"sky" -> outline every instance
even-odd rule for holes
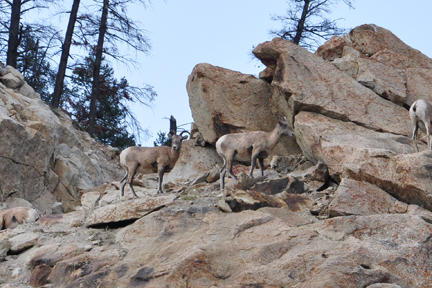
[[[152,105],[152,109],[134,104],[133,109],[143,128],[149,130],[150,136],[146,141],[142,141],[141,146],[152,146],[158,131],[168,132],[170,120],[164,119],[173,115],[177,120],[177,124],[189,130],[189,123],[193,121],[186,86],[187,79],[196,64],[207,63],[247,74],[258,75],[260,71],[264,70],[265,66],[251,56],[251,52],[256,45],[274,38],[267,32],[271,29],[281,28],[280,24],[271,20],[271,14],[285,14],[287,5],[285,0],[259,1],[255,0],[168,0],[152,0],[152,7],[145,9],[136,8],[131,11],[131,17],[141,22],[147,31],[152,47],[150,55],[139,57],[138,61],[141,65],[140,73],[118,67],[117,73],[123,73],[133,85],[151,84],[159,95]],[[391,31],[407,44],[432,58],[432,47],[429,35],[432,25],[430,14],[432,10],[432,1],[428,0],[407,1],[403,0],[354,0],[354,9],[349,9],[341,0],[329,17],[339,20],[339,27],[350,29],[363,24],[375,24]]]
[[[141,23],[147,31],[152,47],[149,55],[138,55],[137,61],[141,68],[137,70],[117,63],[112,63],[117,78],[125,77],[134,86],[152,85],[158,95],[150,108],[136,104],[130,105],[143,129],[150,131],[147,139],[137,142],[143,146],[152,146],[158,132],[169,132],[169,118],[172,114],[177,120],[177,124],[188,130],[193,120],[186,88],[187,79],[196,64],[207,63],[258,77],[259,72],[265,69],[265,66],[252,56],[251,51],[258,45],[273,38],[268,30],[281,28],[281,24],[271,20],[271,15],[285,13],[288,6],[286,0],[164,0],[151,0],[152,6],[145,9],[137,6],[131,7],[128,11],[130,18]],[[355,9],[351,9],[341,1],[328,16],[332,19],[341,19],[337,22],[341,28],[351,29],[363,24],[375,24],[391,31],[404,42],[432,58],[432,45],[429,34],[432,27],[432,18],[430,14],[432,10],[432,0],[352,0]],[[64,3],[66,8],[71,5]]]

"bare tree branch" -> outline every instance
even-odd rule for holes
[[[346,32],[346,30],[337,26],[337,21],[341,19],[331,20],[326,17],[327,14],[331,13],[332,8],[340,2],[340,0],[287,0],[288,7],[285,15],[271,15],[271,20],[279,22],[282,24],[282,28],[277,30],[273,29],[269,31],[269,34],[277,36],[287,40],[290,40],[297,44],[310,50],[315,50],[320,44],[321,46],[323,40],[327,40],[335,35],[340,35]],[[352,8],[353,8],[353,1],[347,0],[342,0],[342,2]]]

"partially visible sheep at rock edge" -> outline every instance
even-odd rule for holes
[[[172,142],[171,147],[164,146],[150,147],[129,147],[122,151],[120,155],[120,164],[127,173],[121,181],[121,197],[124,197],[124,187],[128,182],[134,198],[138,198],[133,188],[132,182],[136,172],[146,174],[157,172],[159,180],[157,193],[163,193],[162,186],[163,177],[164,173],[170,171],[174,166],[178,158],[179,158],[182,141],[188,138],[188,136],[181,136],[185,133],[190,133],[187,131],[183,131],[180,135],[176,135],[174,131],[171,131],[168,135]]]
[[[409,112],[410,117],[413,123],[414,127],[412,138],[414,141],[417,153],[419,150],[417,144],[417,140],[418,128],[427,135],[427,139],[428,149],[432,150],[430,137],[432,132],[431,127],[432,109],[432,105],[426,101],[421,99],[414,102],[411,106]]]
[[[7,209],[0,211],[0,229],[7,229],[14,228],[20,224],[29,223],[34,222],[39,219],[39,214],[35,209],[28,207],[15,207]]]

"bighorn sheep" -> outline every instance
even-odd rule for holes
[[[249,177],[253,177],[253,171],[255,167],[257,158],[258,159],[262,177],[264,174],[264,160],[270,153],[279,141],[282,135],[292,137],[294,133],[287,121],[286,116],[281,120],[279,120],[275,128],[270,132],[258,131],[239,133],[227,134],[218,139],[216,146],[217,153],[222,157],[224,163],[222,168],[220,177],[221,189],[222,191],[224,188],[224,178],[227,171],[236,181],[238,180],[232,171],[233,160],[244,161],[251,161],[251,168],[249,173]]]
[[[417,144],[417,136],[418,128],[426,134],[428,147],[431,151],[432,150],[430,137],[432,132],[431,128],[432,106],[426,101],[421,99],[414,102],[411,106],[409,112],[410,117],[414,125],[414,128],[412,138],[414,141],[417,153],[419,150]]]
[[[14,228],[20,224],[34,222],[39,219],[39,214],[35,209],[28,207],[15,207],[7,209],[0,211],[0,229]]]
[[[157,172],[159,180],[157,193],[163,193],[162,188],[162,183],[164,172],[170,171],[174,166],[180,154],[181,142],[189,137],[187,136],[181,136],[185,133],[190,133],[187,131],[183,131],[180,135],[176,135],[174,131],[171,131],[168,135],[172,142],[171,148],[166,146],[148,147],[129,147],[122,151],[120,155],[120,164],[127,173],[121,181],[121,197],[124,197],[124,187],[128,182],[134,198],[138,198],[133,188],[132,182],[134,177],[137,172],[145,174]]]

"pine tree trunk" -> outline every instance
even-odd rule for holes
[[[174,131],[174,135],[178,134],[177,133],[177,127],[176,120],[171,114],[170,121],[170,129],[169,133],[171,133],[171,131]]]
[[[19,30],[21,10],[21,0],[13,0],[11,12],[11,17],[10,21],[9,34],[8,46],[7,57],[7,64],[15,68],[16,68],[17,64],[18,53],[19,39]]]
[[[306,20],[310,2],[310,0],[304,0],[304,5],[301,18],[299,22],[297,27],[297,31],[295,36],[292,42],[298,45],[302,37],[302,35],[304,28],[304,24]]]
[[[96,106],[100,91],[99,90],[100,75],[100,71],[103,53],[103,49],[104,39],[107,28],[107,20],[108,12],[109,0],[103,0],[103,7],[101,21],[99,31],[99,36],[98,43],[96,49],[95,61],[94,65],[93,76],[93,81],[91,99],[90,107],[89,124],[87,128],[87,132],[91,135],[95,134],[96,112]]]
[[[51,107],[58,108],[60,104],[61,95],[63,91],[63,87],[67,64],[70,52],[70,48],[71,46],[74,28],[76,22],[77,16],[80,0],[74,0],[73,3],[69,21],[67,29],[64,43],[62,47],[62,52],[58,71],[53,95],[52,94]]]

